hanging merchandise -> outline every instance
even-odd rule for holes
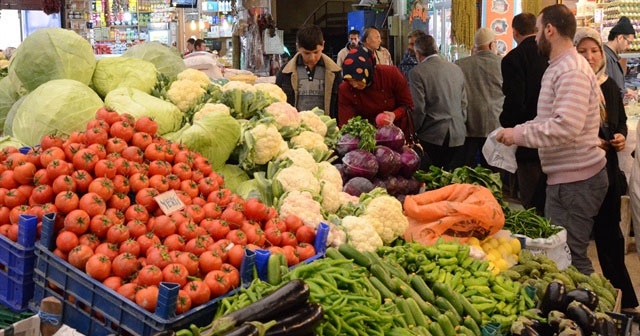
[[[48,15],[56,13],[59,13],[61,8],[61,1],[59,0],[43,0],[43,12]]]

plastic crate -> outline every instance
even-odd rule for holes
[[[0,234],[0,302],[7,307],[16,312],[24,311],[28,308],[28,304],[33,296],[34,287],[33,276],[33,272],[36,257],[34,251],[35,240],[37,233],[37,217],[30,215],[21,215],[19,220],[18,243],[14,242]]]
[[[58,257],[52,253],[55,243],[53,232],[53,222],[43,222],[41,241],[36,244],[35,251],[37,258],[36,267],[34,271],[35,293],[31,308],[36,311],[39,309],[38,304],[44,297],[53,296],[63,303],[63,323],[86,335],[101,336],[110,334],[125,335],[129,334],[147,336],[159,331],[187,328],[191,324],[202,326],[209,324],[214,316],[220,297],[177,316],[174,314],[179,286],[173,283],[161,283],[156,313],[147,311]],[[247,249],[240,272],[243,284],[251,283],[255,259],[255,253]],[[236,292],[232,291],[228,296]]]
[[[631,329],[633,320],[632,317],[623,314],[611,312],[606,312],[613,320],[615,322],[618,332],[617,336],[631,336]]]

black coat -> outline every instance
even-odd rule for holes
[[[548,66],[548,58],[544,57],[539,54],[534,35],[526,38],[515,48],[503,58],[501,65],[503,80],[503,85],[502,90],[505,96],[502,112],[500,116],[500,125],[506,128],[513,127],[535,118],[537,114],[537,106],[541,85],[541,79]],[[526,162],[539,161],[537,149],[519,147],[516,153],[516,160]]]

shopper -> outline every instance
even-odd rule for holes
[[[340,84],[338,101],[339,105],[338,125],[342,126],[355,116],[360,116],[376,126],[376,118],[380,113],[384,113],[384,124],[394,123],[403,128],[409,111],[413,108],[413,104],[410,91],[406,80],[396,67],[385,65],[374,65],[371,55],[362,47],[351,49],[343,64],[344,82]]]
[[[316,25],[306,25],[299,29],[296,36],[297,53],[293,57],[281,70],[276,77],[276,84],[281,87],[287,96],[287,102],[295,107],[300,111],[311,110],[316,107],[323,109],[331,117],[336,118],[338,111],[337,103],[338,87],[341,82],[341,69],[331,58],[323,54],[325,41],[320,27]]]
[[[206,43],[203,39],[196,39],[194,43],[194,51],[196,52],[200,51],[201,52],[207,52],[207,48]]]
[[[350,50],[357,47],[363,45],[360,41],[360,31],[355,29],[354,29],[349,32],[349,39],[345,47],[338,52],[337,57],[337,62],[336,62],[338,66],[342,66],[342,64],[344,61],[349,51]]]
[[[502,91],[505,97],[500,118],[501,127],[513,127],[535,118],[537,114],[537,107],[542,77],[548,66],[548,58],[540,54],[535,40],[536,16],[530,13],[522,13],[515,16],[512,21],[513,38],[519,44],[503,58],[501,66],[503,81]],[[535,208],[540,215],[544,215],[545,202],[546,176],[542,170],[538,149],[519,146],[516,151],[517,170],[516,175],[519,192],[519,200],[526,209]]]
[[[430,160],[430,164],[449,170],[452,170],[463,165],[463,154],[462,150],[466,134],[467,97],[465,88],[464,75],[458,66],[443,59],[439,54],[434,38],[430,35],[425,35],[417,38],[414,46],[418,63],[409,73],[409,84],[415,108],[413,115],[413,121],[422,146]],[[422,160],[421,169],[427,169],[429,164],[426,160]]]
[[[408,78],[408,74],[410,70],[418,64],[414,48],[415,40],[418,36],[425,35],[427,34],[421,30],[414,30],[408,34],[408,44],[407,49],[401,61],[398,66],[403,75]]]
[[[363,36],[363,47],[374,55],[375,64],[389,65],[393,65],[392,57],[389,51],[381,45],[382,41],[380,31],[375,27],[369,27],[365,29]]]
[[[619,54],[627,50],[631,45],[635,38],[635,30],[628,17],[622,16],[614,27],[610,30],[605,47],[605,52],[607,60],[607,75],[613,78],[620,90],[622,96],[627,93],[624,82],[625,70],[621,64]]]
[[[537,19],[537,34],[536,39],[540,52],[550,58],[550,64],[542,79],[537,116],[534,120],[500,131],[497,136],[497,140],[505,144],[539,148],[542,167],[547,176],[547,190],[545,214],[553,224],[563,226],[567,232],[567,242],[571,253],[572,263],[581,273],[588,274],[593,272],[592,264],[586,253],[595,217],[601,206],[608,187],[605,153],[599,146],[598,134],[600,123],[600,89],[594,73],[586,60],[578,54],[573,45],[573,40],[576,30],[576,21],[572,12],[563,4],[545,7]]]
[[[479,164],[490,169],[481,152],[488,134],[500,126],[498,118],[501,112],[504,99],[502,91],[501,57],[497,55],[497,51],[495,34],[490,28],[479,28],[475,34],[474,39],[474,48],[476,52],[472,55],[454,62],[462,69],[465,80],[465,88],[468,100],[466,124],[466,136],[464,144],[464,164],[472,168]]]
[[[593,236],[595,241],[599,260],[604,276],[611,281],[614,287],[622,290],[622,309],[632,309],[638,306],[638,302],[635,291],[625,264],[625,251],[624,240],[620,227],[621,214],[620,216],[621,195],[625,192],[626,179],[623,184],[619,178],[621,172],[618,162],[617,152],[624,149],[627,130],[625,111],[618,87],[611,77],[605,74],[606,62],[601,37],[596,30],[589,28],[581,28],[576,33],[574,41],[577,50],[589,63],[595,73],[602,92],[600,113],[602,121],[599,134],[601,146],[606,152],[609,187],[600,210],[594,220]]]

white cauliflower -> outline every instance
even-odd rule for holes
[[[351,203],[355,205],[357,205],[359,201],[359,197],[351,195],[345,192],[340,192],[341,204],[346,205],[349,203]]]
[[[275,102],[268,106],[264,110],[266,114],[272,116],[278,125],[278,130],[281,130],[285,128],[289,130],[295,130],[300,127],[301,119],[299,114],[296,108],[286,102]]]
[[[277,85],[272,83],[258,83],[253,85],[255,87],[257,91],[261,91],[267,93],[274,101],[281,102],[285,102],[287,101],[287,97],[283,90]]]
[[[384,195],[371,199],[366,206],[363,218],[366,219],[380,236],[385,244],[389,244],[398,237],[403,235],[408,225],[408,218],[404,215],[402,205],[399,200],[394,197],[388,195]]]
[[[201,83],[187,79],[183,79],[174,81],[167,92],[167,96],[171,102],[177,106],[182,112],[185,112],[197,105],[204,95],[206,91],[200,84]]]
[[[320,191],[320,184],[310,171],[298,166],[290,166],[279,171],[275,178],[282,185],[282,189],[284,192],[293,191],[306,191],[311,193],[314,195],[318,195]]]
[[[193,118],[194,120],[198,120],[204,116],[205,115],[211,113],[223,113],[227,115],[230,115],[230,111],[229,107],[223,104],[218,103],[214,104],[210,103],[206,103],[194,116]]]
[[[315,174],[318,170],[318,166],[312,155],[304,148],[297,148],[295,149],[289,149],[282,153],[278,158],[281,159],[288,158],[292,161],[292,165],[301,167]]]
[[[303,148],[309,150],[316,150],[325,152],[328,151],[328,146],[324,142],[324,137],[317,133],[309,131],[302,131],[299,135],[292,137],[290,141],[294,148]]]
[[[376,231],[368,222],[365,218],[353,216],[347,216],[342,219],[342,225],[347,232],[348,238],[348,243],[353,246],[357,250],[362,252],[367,251],[374,252],[376,248],[385,245]]]
[[[256,88],[252,85],[242,81],[233,81],[233,80],[228,82],[221,87],[221,91],[224,92],[233,90],[237,89],[241,91],[246,91],[255,92]]]
[[[292,191],[287,193],[281,201],[279,210],[280,218],[285,218],[289,215],[296,215],[302,220],[304,224],[317,230],[318,225],[323,221],[323,217],[321,213],[321,206],[318,202],[314,200],[312,195],[308,192],[304,191]]]
[[[327,132],[327,126],[318,115],[314,112],[309,110],[310,111],[302,111],[299,113],[301,118],[301,123],[306,126],[310,128],[310,130],[324,137]]]
[[[322,161],[317,164],[317,172],[316,177],[321,181],[325,181],[332,184],[340,190],[344,189],[343,188],[343,182],[342,177],[338,169],[334,165],[327,161]]]
[[[286,147],[286,143],[274,125],[260,124],[249,131],[254,140],[253,155],[253,162],[260,165],[265,164],[279,155],[283,147],[283,142]]]
[[[327,246],[339,247],[341,245],[346,243],[347,241],[346,233],[345,233],[344,229],[340,226],[329,223],[330,229],[330,230],[327,237]]]
[[[342,204],[342,199],[340,194],[342,191],[332,184],[325,181],[321,181],[321,192],[320,194],[322,198],[322,206],[325,211],[329,213],[335,213]]]
[[[211,82],[210,78],[203,72],[199,70],[191,68],[187,68],[181,72],[177,76],[177,80],[190,80],[196,82],[201,86],[205,87],[212,83]]]

